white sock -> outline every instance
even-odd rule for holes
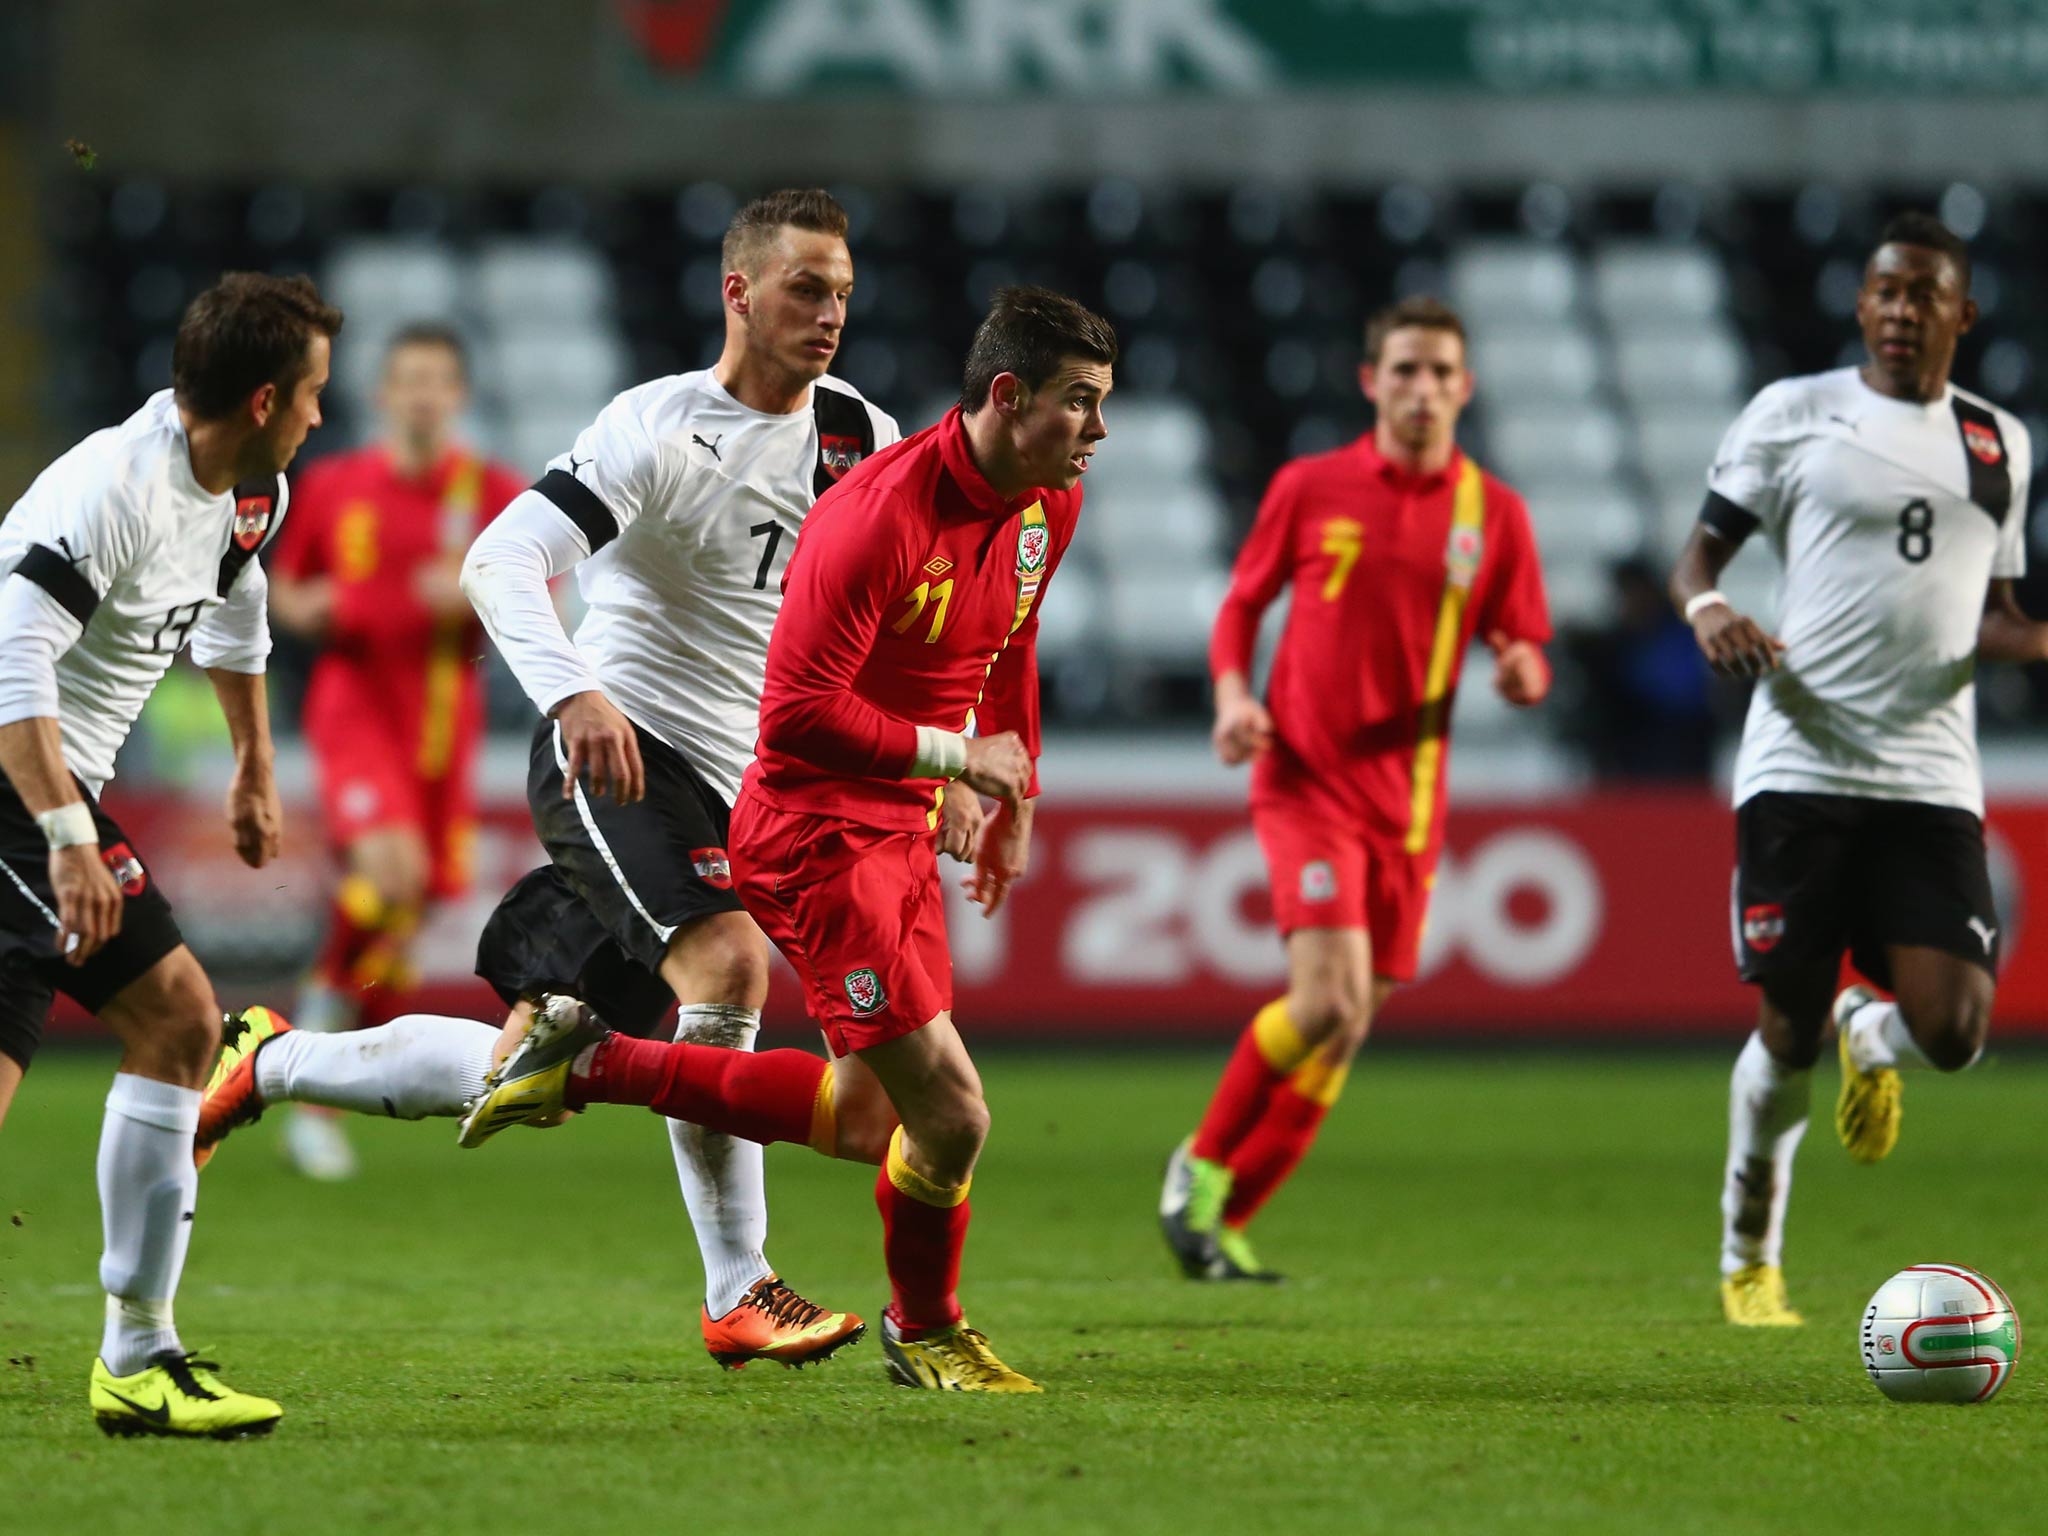
[[[712,1318],[722,1317],[771,1269],[764,1255],[767,1221],[763,1146],[756,1143],[669,1119],[668,1128],[682,1192],[696,1236],[705,1270],[705,1305]],[[760,1011],[725,1005],[686,1005],[679,1009],[675,1039],[751,1052],[760,1026]]]
[[[1730,1081],[1729,1146],[1722,1191],[1723,1237],[1720,1271],[1725,1276],[1752,1264],[1779,1265],[1782,1255],[1784,1222],[1792,1179],[1792,1161],[1807,1124],[1812,1072],[1787,1068],[1770,1055],[1758,1034],[1752,1034],[1739,1055]]]
[[[166,1350],[183,1352],[172,1318],[172,1305],[190,1240],[199,1177],[193,1163],[193,1141],[202,1102],[201,1092],[123,1072],[116,1074],[107,1102],[97,1166],[105,1238],[99,1273],[108,1300],[100,1357],[116,1377],[143,1370],[153,1355]]]
[[[1913,1038],[1896,1003],[1889,1001],[1872,1001],[1861,1006],[1851,1014],[1848,1025],[1850,1059],[1864,1072],[1884,1068],[1932,1069],[1932,1063]]]
[[[291,1101],[405,1119],[459,1116],[466,1102],[481,1092],[499,1029],[471,1019],[415,1014],[402,1016],[380,1026],[338,1034],[309,1033],[295,1029],[264,1042],[256,1053],[256,1087],[266,1105]]]

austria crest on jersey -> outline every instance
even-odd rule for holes
[[[1969,451],[1981,462],[1988,465],[1997,465],[2004,456],[2001,441],[1993,426],[1978,421],[1966,420],[1962,424],[1962,432]]]
[[[1018,540],[1016,570],[1018,585],[1017,603],[1011,633],[1021,627],[1043,582],[1049,558],[1050,536],[1042,502],[1034,502],[1022,512]]]
[[[233,523],[233,536],[235,544],[244,551],[253,553],[261,544],[269,528],[272,519],[275,500],[273,495],[250,495],[237,498]]]
[[[860,436],[820,433],[820,459],[822,467],[834,482],[841,478],[864,458],[864,446]]]

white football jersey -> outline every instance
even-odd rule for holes
[[[2026,430],[2013,415],[1953,386],[1931,403],[1900,401],[1868,388],[1853,367],[1779,382],[1760,392],[1726,434],[1710,473],[1705,522],[1731,538],[1761,529],[1783,569],[1774,634],[1788,646],[1780,668],[1754,690],[1736,765],[1735,803],[1763,791],[1820,792],[1929,803],[1983,813],[1973,680],[1980,622],[1990,580],[2024,575],[2026,512],[2032,459]]]
[[[536,487],[581,527],[596,552],[576,570],[588,611],[573,636],[611,700],[638,724],[675,747],[731,805],[756,744],[769,635],[781,601],[781,580],[802,522],[822,490],[861,457],[863,437],[876,449],[899,440],[898,424],[850,386],[828,376],[813,384],[813,399],[791,414],[763,414],[740,403],[706,370],[652,381],[618,395]]]
[[[94,433],[48,466],[0,524],[0,653],[15,659],[0,671],[0,723],[57,715],[66,765],[96,794],[113,773],[115,757],[153,690],[187,640],[199,665],[261,674],[270,649],[264,572],[256,556],[281,525],[288,495],[282,474],[213,495],[194,481],[186,435],[171,392],[165,389],[119,426]],[[51,669],[18,664],[36,651],[54,660],[55,696],[48,692]]]

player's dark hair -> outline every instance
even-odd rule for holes
[[[1898,214],[1887,221],[1880,233],[1878,246],[1898,244],[1936,251],[1952,262],[1956,268],[1964,292],[1968,293],[1971,280],[1971,263],[1967,243],[1933,214],[1920,210],[1910,210]]]
[[[977,328],[967,353],[960,406],[970,414],[987,402],[994,379],[1002,373],[1013,373],[1034,391],[1053,378],[1067,359],[1078,357],[1113,366],[1120,352],[1112,324],[1071,298],[1038,286],[1006,286],[995,291],[989,312]]]
[[[230,272],[191,302],[181,320],[171,353],[173,385],[177,401],[202,419],[217,420],[230,415],[259,387],[273,383],[287,399],[307,370],[309,345],[315,334],[333,338],[343,326],[342,311],[323,302],[313,281],[306,276],[280,277],[260,273]]]
[[[1414,295],[1378,310],[1368,320],[1365,330],[1365,361],[1376,365],[1388,337],[1397,330],[1416,328],[1445,331],[1458,336],[1462,347],[1466,341],[1466,331],[1461,316],[1447,304],[1433,296]]]
[[[764,256],[777,231],[786,226],[845,239],[848,228],[848,214],[831,194],[819,188],[778,190],[750,201],[735,214],[722,240],[721,261],[723,272],[741,271],[751,277],[759,271]]]
[[[440,348],[451,354],[464,381],[469,377],[468,348],[460,333],[453,327],[443,322],[422,320],[404,324],[389,337],[384,349],[384,361],[387,367],[394,356],[402,349],[418,346]]]

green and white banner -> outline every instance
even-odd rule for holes
[[[1837,92],[1917,95],[2032,93],[2048,88],[2048,0],[611,0],[636,71],[665,85],[703,91],[776,96],[825,90],[934,98],[1030,94],[1132,96],[1422,87],[1500,92]]]

